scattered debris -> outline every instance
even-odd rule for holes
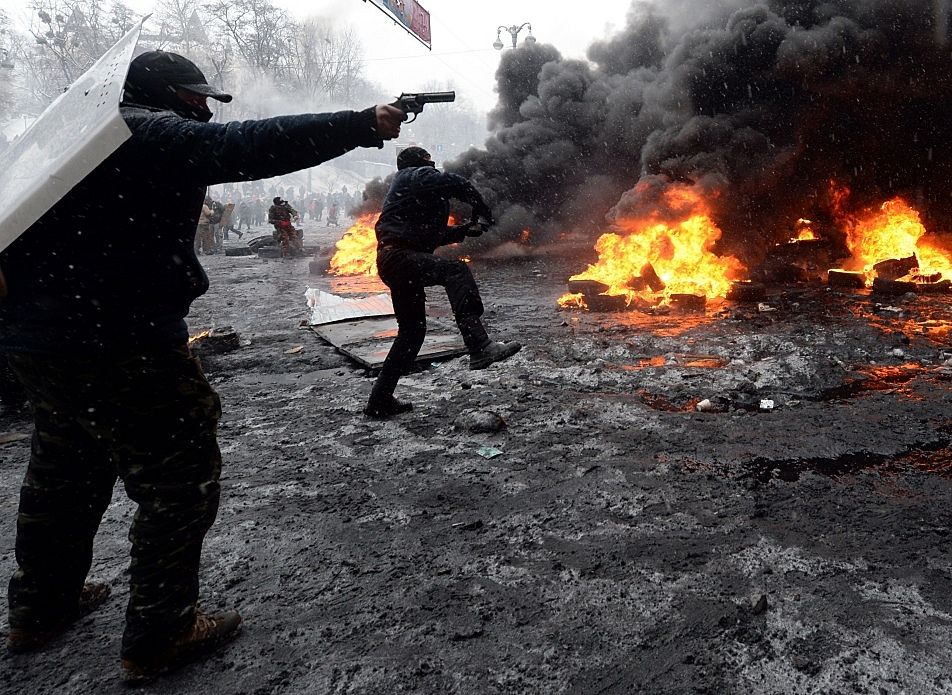
[[[298,345],[285,351],[284,354],[290,355],[300,353],[303,349],[304,345]]]
[[[309,262],[309,273],[313,275],[323,275],[327,274],[330,268],[331,260],[334,254],[334,248],[320,248],[316,253],[314,259]]]
[[[639,279],[645,287],[649,288],[655,292],[662,292],[667,286],[657,273],[652,264],[650,262],[645,264],[641,270],[641,275]]]
[[[590,311],[597,312],[611,312],[624,311],[628,306],[627,296],[623,295],[614,295],[596,294],[598,295],[585,296],[586,303]]]
[[[744,302],[758,302],[766,298],[766,288],[763,284],[751,281],[739,281],[733,282],[725,298],[731,301]]]
[[[873,267],[877,277],[887,280],[897,280],[909,274],[915,269],[919,269],[919,261],[915,254],[908,257],[899,259],[888,259],[875,264]]]
[[[196,335],[189,338],[189,346],[193,352],[199,355],[220,354],[238,349],[241,345],[240,335],[229,326],[214,328]]]
[[[483,446],[478,449],[476,453],[480,456],[487,459],[492,459],[499,456],[503,455],[503,451],[495,448],[487,446]]]
[[[600,282],[592,280],[568,280],[568,288],[569,292],[575,294],[583,294],[586,298],[592,296],[603,294],[609,290],[609,286]]]
[[[828,286],[835,288],[839,288],[862,289],[866,287],[866,279],[864,273],[839,269],[830,269],[828,272]]]
[[[896,296],[908,293],[915,293],[917,288],[916,283],[909,281],[892,280],[880,277],[878,277],[873,280],[872,291],[876,294]]]
[[[498,414],[492,411],[469,409],[462,412],[454,421],[454,428],[468,431],[472,433],[494,433],[506,429],[507,425],[506,421]]]
[[[687,294],[679,294],[678,293],[670,295],[670,304],[673,310],[681,314],[704,313],[706,305],[706,297],[701,295]]]
[[[700,412],[716,412],[716,407],[714,403],[709,399],[703,399],[696,404],[696,410]]]
[[[466,522],[457,522],[452,524],[452,528],[462,530],[475,530],[479,529],[483,527],[483,522],[478,519],[472,521]]]

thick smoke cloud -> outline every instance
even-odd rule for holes
[[[952,58],[946,41],[949,17],[946,0],[667,0],[663,3],[634,2],[624,31],[589,47],[589,62],[564,59],[552,45],[525,45],[503,55],[497,74],[499,104],[489,117],[490,136],[482,149],[472,149],[446,167],[473,179],[493,205],[501,222],[493,232],[495,241],[514,239],[528,226],[539,240],[564,231],[605,231],[609,221],[645,205],[631,189],[646,176],[655,181],[695,182],[712,191],[725,249],[754,261],[770,242],[786,239],[796,218],[832,219],[831,180],[851,189],[850,204],[858,208],[900,194],[912,199],[935,229],[952,228],[952,123],[944,110],[952,100]]]

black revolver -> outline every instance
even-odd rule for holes
[[[404,113],[413,114],[413,118],[409,119],[406,123],[412,123],[423,110],[425,104],[430,103],[446,103],[455,101],[455,91],[448,91],[444,92],[412,93],[402,93],[398,99],[390,105],[400,108]]]

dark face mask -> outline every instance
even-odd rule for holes
[[[209,122],[213,114],[207,107],[201,108],[185,102],[176,93],[173,87],[166,85],[153,84],[131,85],[127,81],[122,102],[171,111],[185,118],[202,122]]]
[[[213,116],[213,112],[208,109],[201,109],[181,101],[181,106],[176,108],[175,107],[171,108],[177,114],[185,118],[202,122],[209,122]]]

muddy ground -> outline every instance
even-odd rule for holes
[[[144,689],[162,694],[499,693],[952,693],[952,507],[950,503],[952,347],[943,322],[952,322],[952,303],[946,298],[877,298],[804,286],[778,288],[764,305],[713,304],[705,317],[565,313],[554,305],[580,261],[547,256],[472,264],[488,306],[487,322],[496,336],[524,341],[520,355],[482,372],[470,372],[464,357],[435,364],[403,380],[399,394],[415,402],[415,412],[381,424],[359,414],[372,382],[369,373],[297,325],[308,313],[302,296],[308,285],[334,290],[338,283],[309,275],[307,262],[219,256],[206,259],[213,289],[193,306],[191,329],[233,326],[248,344],[229,354],[205,357],[206,372],[223,399],[224,496],[218,520],[206,539],[201,598],[206,608],[237,607],[246,619],[243,636],[225,652]],[[119,488],[99,532],[92,576],[112,583],[114,598],[40,655],[0,659],[0,692],[21,694],[121,692],[117,658],[126,595],[127,531],[133,510]],[[0,576],[12,571],[17,486],[28,457],[28,441],[0,446]],[[471,432],[476,412],[496,412],[508,426],[497,433]],[[30,423],[23,413],[0,419],[0,432],[27,432]],[[325,243],[340,231],[310,224],[307,241]],[[433,314],[445,321],[446,301],[434,294]],[[715,413],[695,410],[707,398]],[[503,453],[484,459],[484,446]]]

